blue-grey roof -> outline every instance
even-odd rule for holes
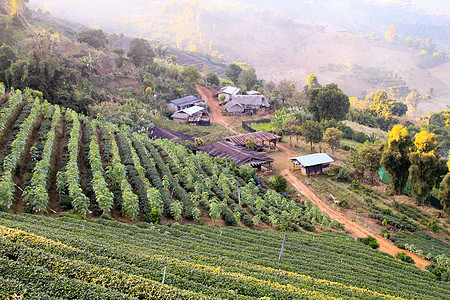
[[[185,97],[173,100],[172,100],[169,102],[178,106],[184,106],[182,105],[192,104],[197,102],[201,102],[202,100],[195,96],[191,95]]]
[[[200,111],[205,110],[205,108],[203,107],[197,106],[193,106],[179,111],[179,112],[183,112],[189,114],[187,115],[192,115]]]
[[[296,161],[301,165],[306,167],[308,166],[312,166],[316,165],[330,163],[335,161],[329,156],[325,153],[317,153],[313,154],[302,156],[291,158],[289,160]]]

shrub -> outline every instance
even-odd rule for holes
[[[374,249],[378,249],[380,246],[378,242],[377,242],[375,238],[369,235],[367,238],[358,238],[357,240],[362,243],[369,246]]]
[[[391,235],[390,236],[390,231],[388,229],[384,228],[383,228],[380,233],[383,237],[389,239]]]
[[[284,192],[287,188],[287,181],[280,173],[279,175],[273,176],[269,179],[269,182],[272,186],[275,191],[280,192]]]
[[[152,209],[144,218],[145,222],[156,224],[159,224],[161,220],[161,212],[156,209]]]
[[[340,169],[338,175],[337,173],[336,179],[341,182],[349,182],[350,180],[349,174],[347,170],[343,169]]]
[[[398,254],[397,252],[396,258],[400,260],[411,264],[415,264],[414,260],[411,257],[405,253],[401,252],[399,252]]]

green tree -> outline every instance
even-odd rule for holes
[[[410,149],[412,146],[411,136],[403,125],[395,125],[388,133],[388,143],[383,152],[381,160],[381,164],[390,177],[392,187],[397,194],[401,194],[406,185],[409,174],[409,168],[411,164],[409,158]]]
[[[251,150],[255,150],[256,146],[255,140],[253,136],[250,136],[246,138],[245,143],[246,147]]]
[[[444,210],[448,213],[450,213],[450,162],[447,162],[448,169],[449,171],[442,181],[440,191],[438,195],[441,204],[444,208]]]
[[[277,192],[282,192],[286,191],[287,187],[287,181],[283,175],[280,174],[275,176],[270,177],[269,182],[272,186],[273,189]]]
[[[322,140],[323,136],[322,129],[320,123],[315,121],[307,120],[301,126],[301,131],[304,138],[307,143],[310,143],[311,149],[311,153],[313,150],[313,143],[318,143]]]
[[[130,43],[130,48],[128,54],[127,54],[131,59],[136,66],[142,66],[142,65],[147,63],[148,62],[152,62],[154,57],[155,57],[155,54],[152,48],[146,40],[141,38],[134,38]]]
[[[108,42],[107,37],[103,30],[101,29],[86,29],[88,30],[83,30],[79,32],[78,37],[78,42],[83,43],[85,43],[97,49],[105,48]]]
[[[189,65],[189,66],[184,67],[182,71],[180,73],[181,77],[187,82],[192,83],[197,83],[200,79],[202,77],[200,73],[197,68],[193,65]]]
[[[228,65],[225,73],[228,78],[235,84],[239,83],[238,82],[239,77],[242,71],[242,68],[236,63],[232,63]]]
[[[210,72],[206,75],[206,81],[208,86],[212,86],[219,87],[220,85],[220,80],[218,76],[214,73]]]
[[[258,80],[255,69],[252,67],[250,67],[250,68],[242,70],[238,78],[238,81],[241,86],[245,86],[247,90],[248,91],[253,89],[256,84],[257,84]]]
[[[370,181],[373,182],[376,175],[380,167],[380,165],[382,154],[381,148],[379,144],[373,143],[366,141],[361,148],[358,149],[358,158],[360,163],[359,168],[360,166],[363,176],[366,171],[370,174]]]
[[[396,30],[396,25],[390,25],[390,26],[387,31],[385,35],[385,39],[389,42],[395,42],[399,39],[398,38]]]
[[[5,71],[9,68],[10,68],[11,64],[16,60],[16,56],[13,50],[9,45],[3,44],[0,48],[0,82],[4,82],[6,83]]]
[[[331,128],[327,128],[325,132],[324,131],[323,140],[327,143],[328,143],[330,147],[332,152],[332,156],[334,156],[335,150],[340,146],[340,142],[343,135],[343,132],[337,128],[333,127],[329,127]]]
[[[282,102],[283,106],[286,104],[292,104],[296,102],[296,101],[299,97],[298,96],[299,92],[296,90],[295,85],[291,82],[287,80],[284,79],[279,82],[277,89],[279,98]]]
[[[411,165],[409,169],[410,175],[410,185],[418,205],[423,205],[425,198],[437,184],[437,180],[441,176],[440,171],[440,156],[437,150],[438,144],[434,137],[434,133],[428,133],[425,131],[421,131],[420,133],[416,134],[414,144],[414,151],[410,153],[410,157]]]
[[[340,90],[336,84],[332,83],[322,88],[312,89],[309,95],[309,101],[307,107],[308,111],[312,114],[314,120],[318,121],[334,119],[339,120],[343,120],[348,112],[350,105],[349,97]]]
[[[27,78],[28,80],[30,62],[28,60],[24,60],[20,59],[13,63],[11,65],[5,72],[5,77],[7,84],[8,82],[9,87],[13,87],[17,89],[24,89],[27,85]]]

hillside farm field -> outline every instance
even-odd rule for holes
[[[259,299],[264,296],[273,299],[442,299],[450,297],[450,284],[436,281],[429,273],[355,241],[346,235],[337,233],[328,233],[317,235],[289,232],[281,263],[278,259],[283,233],[272,231],[256,231],[232,227],[224,228],[192,225],[188,226],[162,226],[140,223],[135,226],[123,224],[103,218],[93,221],[63,217],[56,219],[39,216],[0,213],[0,275],[1,296],[22,295],[28,299],[49,299],[62,294],[79,299]]]

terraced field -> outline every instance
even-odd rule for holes
[[[150,225],[146,223],[127,225],[103,218],[93,221],[64,217],[56,219],[25,214],[19,215],[0,213],[0,296],[23,295],[27,299],[162,299],[258,299],[265,297],[272,299],[445,299],[450,297],[450,284],[436,281],[431,274],[364,245],[343,234],[331,233],[317,235],[289,232],[282,260],[278,260],[283,233],[269,230],[263,232],[232,227],[222,228],[192,225],[186,226],[175,225],[169,226]]]

